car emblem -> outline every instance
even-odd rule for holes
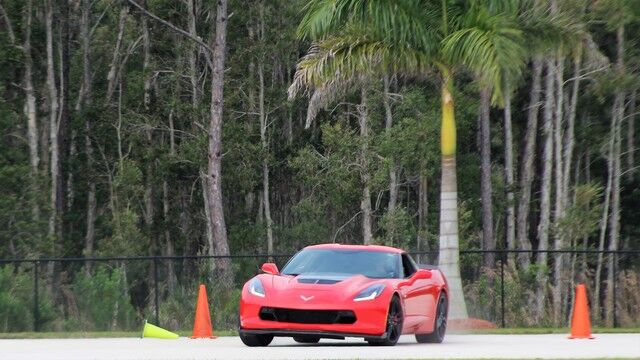
[[[300,295],[300,298],[304,301],[309,301],[313,299],[315,297],[313,296],[305,297],[304,295]]]

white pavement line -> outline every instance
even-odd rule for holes
[[[141,339],[132,338],[84,339],[0,340],[0,360],[41,359],[110,359],[243,359],[406,359],[515,358],[543,359],[562,358],[640,358],[640,334],[596,334],[595,340],[569,340],[566,335],[548,334],[544,335],[447,335],[444,344],[417,344],[412,336],[403,336],[396,347],[369,347],[362,339],[332,340],[322,340],[318,345],[303,345],[295,343],[291,338],[276,338],[270,346],[265,348],[250,348],[243,345],[238,337],[223,337],[213,340],[194,340],[183,338],[175,340]]]

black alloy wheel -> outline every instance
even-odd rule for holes
[[[241,331],[240,330],[239,335],[241,340],[246,346],[253,347],[261,347],[268,346],[272,341],[274,336],[266,334],[248,334]]]
[[[446,295],[442,292],[439,298],[437,307],[436,312],[434,327],[434,331],[429,334],[415,334],[416,340],[419,343],[442,343],[444,339],[446,331],[447,324],[448,310],[448,303]]]
[[[367,339],[367,341],[370,345],[379,346],[394,346],[398,341],[402,333],[403,321],[403,310],[399,298],[395,295],[391,301],[389,308],[386,325],[386,337],[383,339]]]

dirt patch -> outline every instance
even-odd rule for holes
[[[468,330],[494,329],[499,327],[495,324],[486,320],[474,318],[468,318],[466,319],[452,319],[448,320],[448,329],[461,331]]]

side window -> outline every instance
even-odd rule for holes
[[[408,278],[414,274],[417,270],[416,266],[407,254],[402,254],[402,262],[404,277]]]

